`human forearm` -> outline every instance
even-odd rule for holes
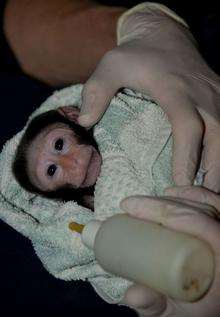
[[[95,68],[98,62],[105,53],[116,45],[116,27],[117,19],[125,9],[118,7],[108,7],[100,5],[92,1],[84,0],[79,1],[65,0],[50,0],[46,1],[40,0],[9,0],[6,7],[4,23],[5,33],[8,41],[14,53],[24,72],[51,85],[60,85],[85,81]]]

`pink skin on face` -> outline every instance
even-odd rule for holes
[[[69,184],[75,188],[91,186],[95,184],[100,172],[102,160],[100,155],[93,146],[84,144],[78,144],[77,139],[74,135],[74,133],[69,127],[64,124],[53,124],[42,131],[32,143],[28,151],[27,158],[28,156],[28,171],[32,182],[40,189],[46,191],[50,191],[58,188],[64,185]]]

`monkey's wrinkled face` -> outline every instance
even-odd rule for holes
[[[27,152],[28,169],[28,173],[33,184],[43,191],[51,191],[68,184],[74,188],[86,187],[94,185],[99,175],[101,167],[102,160],[100,155],[94,147],[94,146],[86,144],[80,144],[77,137],[71,129],[67,125],[60,123],[56,123],[43,130],[32,143]]]

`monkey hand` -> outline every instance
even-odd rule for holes
[[[167,8],[161,5],[149,3],[140,5],[120,16],[118,24],[118,46],[105,55],[92,75],[86,83],[83,90],[83,100],[82,109],[79,119],[80,124],[87,127],[96,123],[105,111],[111,99],[119,88],[126,87],[137,90],[148,95],[158,102],[168,116],[171,124],[174,139],[173,154],[173,178],[176,185],[192,185],[199,160],[203,151],[203,167],[206,171],[204,186],[216,192],[220,192],[220,140],[219,136],[220,130],[219,118],[220,82],[219,78],[207,65],[199,53],[194,39],[184,21]],[[204,146],[202,151],[202,143]]]
[[[196,236],[200,239],[209,243],[214,251],[216,268],[214,280],[208,292],[205,296],[196,302],[186,303],[168,297],[158,293],[149,288],[139,285],[132,285],[125,293],[122,303],[126,304],[133,308],[138,312],[139,316],[153,316],[166,317],[170,316],[177,317],[211,316],[216,317],[220,315],[219,295],[220,293],[220,224],[218,220],[220,216],[220,197],[204,188],[186,186],[168,189],[166,193],[170,196],[158,197],[135,196],[127,198],[121,203],[121,207],[132,216],[146,220],[161,223],[168,228]]]

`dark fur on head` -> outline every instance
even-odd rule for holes
[[[12,168],[15,177],[19,184],[26,190],[32,193],[39,194],[48,198],[57,199],[65,201],[73,200],[82,206],[86,206],[83,200],[84,195],[94,195],[94,186],[83,188],[74,189],[68,184],[58,189],[51,191],[43,191],[37,188],[30,180],[27,170],[27,151],[30,145],[37,136],[42,131],[50,125],[56,123],[63,123],[69,126],[73,130],[76,135],[79,142],[86,144],[91,144],[98,152],[98,147],[96,142],[93,137],[92,130],[88,130],[65,117],[55,110],[51,110],[40,115],[34,118],[29,124],[18,146]]]

